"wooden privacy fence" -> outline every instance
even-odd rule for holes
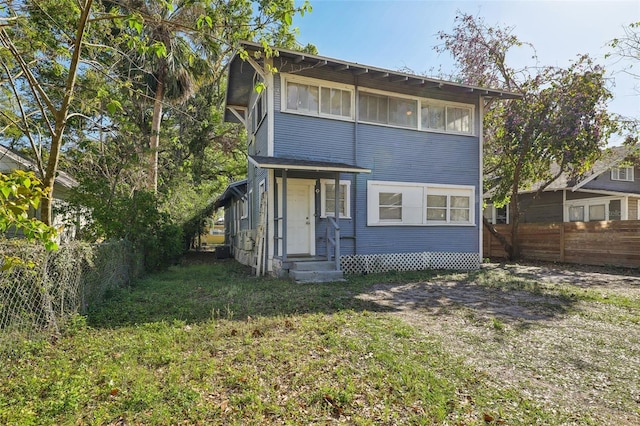
[[[523,259],[606,266],[630,267],[635,268],[640,267],[640,221],[604,221],[600,222],[553,223],[542,224],[534,223],[520,224],[518,231],[521,253]],[[506,259],[506,254],[501,244],[485,227],[483,233],[483,256],[495,259]],[[511,241],[511,225],[495,225],[498,232]]]

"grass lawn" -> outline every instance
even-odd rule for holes
[[[588,417],[577,419],[549,407],[515,388],[495,386],[485,372],[468,364],[462,356],[445,348],[442,335],[430,334],[389,314],[393,309],[357,296],[382,283],[422,282],[450,277],[463,280],[466,274],[441,272],[394,273],[349,278],[348,282],[324,284],[296,284],[289,281],[249,276],[244,268],[234,262],[173,266],[168,271],[147,277],[131,287],[111,293],[104,304],[94,308],[86,318],[78,317],[53,341],[15,342],[0,348],[0,424],[19,425],[246,424],[443,424],[458,425],[511,424],[598,424]],[[488,283],[495,271],[480,272]]]

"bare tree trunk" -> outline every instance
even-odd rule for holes
[[[65,86],[65,92],[63,100],[59,110],[53,111],[55,115],[55,125],[51,143],[50,151],[43,183],[48,190],[48,195],[41,201],[41,220],[48,225],[52,225],[52,212],[54,185],[56,175],[59,161],[64,132],[68,118],[69,107],[73,96],[79,63],[82,45],[93,0],[86,0],[85,4],[78,22],[73,52],[69,68],[69,72]]]
[[[163,104],[165,77],[166,74],[162,65],[157,77],[157,84],[155,93],[151,132],[149,143],[148,169],[147,184],[147,188],[155,193],[157,192],[158,180],[158,155],[160,132],[163,108]]]
[[[504,235],[500,234],[492,223],[488,221],[484,216],[483,219],[483,223],[485,227],[490,233],[493,236],[500,242],[506,253],[509,260],[511,260],[510,255],[511,257],[511,249],[512,251],[511,245]]]

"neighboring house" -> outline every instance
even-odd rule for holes
[[[75,223],[77,220],[71,220],[61,211],[66,204],[71,188],[77,186],[78,182],[68,174],[63,171],[58,171],[54,185],[54,192],[52,225],[58,229],[61,241],[66,241],[74,239],[77,231],[78,224],[69,227],[70,222]],[[32,160],[7,147],[0,145],[0,172],[5,174],[10,173],[15,170],[27,170],[34,171],[38,177],[36,163]],[[34,216],[40,219],[40,211],[35,211]]]
[[[233,197],[231,187],[218,201],[234,219],[225,217],[233,255],[241,262],[265,268],[267,272],[283,276],[288,274],[299,280],[313,280],[323,274],[317,271],[299,272],[308,269],[333,268],[333,277],[340,277],[343,271],[352,273],[437,267],[466,269],[479,267],[481,262],[482,150],[482,110],[485,97],[518,98],[517,94],[459,84],[288,50],[280,50],[276,57],[266,58],[258,44],[244,43],[248,60],[236,55],[229,64],[225,120],[245,125],[248,133],[248,170],[245,193]],[[312,259],[330,260],[313,266]]]
[[[587,173],[573,179],[563,174],[540,194],[534,197],[540,184],[536,185],[529,191],[522,191],[519,195],[519,200],[522,211],[520,218],[522,223],[580,222],[618,220],[640,220],[640,161],[633,157],[631,149],[624,147],[614,147],[605,151],[602,156]],[[483,215],[492,223],[510,223],[510,218],[508,205],[498,209],[491,204],[487,204]]]
[[[214,201],[214,209],[218,209],[224,207],[224,239],[223,243],[229,246],[232,252],[245,251],[244,246],[244,242],[240,240],[240,234],[243,229],[248,229],[248,225],[247,218],[248,214],[245,208],[248,204],[246,203],[247,187],[247,179],[231,183],[225,190],[223,194]]]

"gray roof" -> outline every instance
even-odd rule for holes
[[[603,173],[609,171],[610,169],[627,160],[634,151],[634,149],[626,146],[619,146],[615,147],[611,147],[603,151],[602,155],[588,171],[576,177],[571,177],[569,173],[565,172],[561,174],[559,178],[547,187],[544,191],[553,191],[565,189],[577,190],[587,183]],[[554,176],[559,170],[559,166],[555,163],[551,165],[550,173]],[[526,192],[537,191],[544,182],[538,182],[532,186],[531,190]]]
[[[511,92],[468,85],[385,69],[302,52],[277,48],[278,57],[282,61],[295,64],[307,64],[316,67],[331,67],[335,72],[348,73],[352,75],[360,75],[367,74],[400,85],[406,85],[418,87],[431,87],[438,88],[444,91],[459,93],[476,93],[480,96],[487,97],[494,97],[506,99],[514,99],[521,98],[520,94]],[[238,118],[230,112],[228,108],[235,107],[248,107],[251,92],[254,88],[253,76],[255,72],[249,63],[236,54],[230,61],[226,100],[225,121],[239,122]],[[251,58],[262,65],[265,55],[260,55],[258,59],[254,58],[253,53],[263,51],[262,44],[244,41],[240,44],[240,48],[248,52]]]
[[[320,161],[304,159],[276,157],[254,156],[249,156],[249,161],[256,166],[261,168],[270,169],[302,170],[311,171],[327,171],[351,173],[371,173],[370,169],[360,167],[340,162]]]
[[[247,179],[234,182],[228,185],[224,192],[214,201],[213,206],[216,210],[227,205],[231,199],[236,198],[240,198],[246,194],[247,190]]]
[[[10,172],[16,168],[2,160],[8,159],[9,163],[13,163],[23,170],[29,170],[37,172],[37,165],[33,160],[3,145],[0,145],[0,172]],[[72,176],[65,172],[58,170],[56,175],[55,182],[63,187],[70,189],[78,185],[78,183]]]

